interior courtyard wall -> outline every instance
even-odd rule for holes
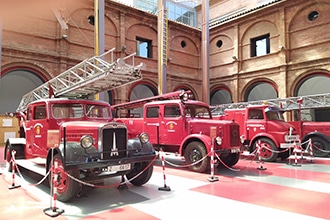
[[[224,46],[216,50],[211,49],[210,60],[210,70],[212,70],[211,88],[216,88],[219,84],[230,88],[233,96],[233,101],[243,101],[246,90],[256,80],[262,81],[269,80],[274,84],[280,98],[294,96],[293,92],[297,85],[297,78],[301,78],[311,73],[320,72],[327,73],[329,69],[329,54],[327,49],[330,45],[329,36],[329,23],[325,18],[329,12],[329,3],[325,1],[283,1],[274,4],[270,7],[263,8],[229,20],[210,28],[210,42],[220,36],[225,36],[232,41],[237,48],[237,52],[229,49]],[[262,56],[250,57],[251,44],[250,46],[251,38],[270,33],[270,53]],[[318,11],[320,16],[313,25],[307,22],[307,15],[314,10]],[[237,58],[229,60],[229,58],[234,56]],[[212,56],[217,57],[212,60]],[[299,40],[301,35],[302,41]]]
[[[300,79],[315,72],[329,73],[330,67],[330,56],[327,50],[330,46],[329,25],[326,16],[330,11],[328,2],[312,0],[306,1],[300,0],[278,1],[278,2],[231,19],[210,28],[210,90],[222,87],[229,88],[234,101],[243,101],[245,89],[254,79],[271,80],[276,85],[279,97],[285,97],[292,96],[295,88]],[[44,17],[44,13],[31,15],[22,22],[22,18],[12,18],[11,22],[3,22],[2,65],[2,70],[16,67],[33,69],[43,74],[45,79],[50,79],[84,59],[94,54],[93,35],[94,27],[88,23],[87,17],[93,13],[93,4],[89,1],[76,1],[76,5],[70,5],[65,11],[69,29],[62,30],[54,15],[50,17]],[[143,35],[155,41],[153,45],[153,58],[136,57],[136,64],[143,62],[147,67],[143,72],[143,77],[151,81],[153,86],[158,84],[158,59],[156,34],[157,26],[157,16],[110,1],[106,1],[105,30],[105,49],[116,47],[116,57],[122,57],[136,51],[135,36]],[[168,38],[169,47],[167,69],[167,92],[172,91],[177,88],[186,87],[194,88],[197,94],[202,94],[201,41],[201,30],[174,22],[169,21]],[[250,58],[248,46],[250,38],[266,32],[271,33],[271,52],[265,56]],[[127,101],[128,94],[133,85],[124,88],[115,89],[114,94],[115,102]],[[321,12],[319,17],[314,23],[308,23],[307,16],[313,9]],[[220,39],[223,44],[220,48],[216,45]],[[181,46],[182,41],[186,43],[186,48]],[[121,49],[125,44],[126,50]]]

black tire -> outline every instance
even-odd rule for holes
[[[254,145],[254,149],[256,149],[256,145],[260,139],[261,150],[260,148],[260,155],[259,155],[263,161],[268,162],[272,162],[276,161],[277,157],[278,157],[278,153],[274,151],[278,151],[278,150],[274,142],[268,138],[259,138]]]
[[[20,144],[16,144],[12,145],[9,141],[8,139],[6,142],[6,148],[5,146],[6,151],[4,155],[4,158],[6,162],[7,171],[10,172],[12,172],[12,165],[11,161],[12,157],[12,151],[14,150],[16,151],[15,158],[16,159],[23,159],[25,158],[24,151],[24,145]]]
[[[192,164],[200,160],[207,155],[207,151],[204,144],[201,142],[197,141],[193,141],[187,145],[187,147],[185,150],[184,156],[186,164]],[[207,157],[205,159],[198,163],[192,166],[189,166],[189,169],[193,171],[202,173],[207,171],[210,167],[210,159],[211,158]]]
[[[222,161],[226,166],[231,167],[238,163],[240,157],[240,153],[231,153],[227,154],[222,154],[221,153],[220,158]]]
[[[135,178],[134,177],[137,175],[146,168],[149,164],[150,163],[144,162],[140,163],[136,163],[134,166],[133,170],[131,171],[127,174],[126,175],[127,178],[130,182],[131,183],[136,186],[141,186],[148,182],[150,179],[152,175],[153,171],[153,165],[151,164],[145,171]],[[134,179],[132,179],[133,177]],[[131,179],[133,180],[130,180]]]
[[[72,176],[76,178],[80,177],[79,176],[79,171],[77,170],[73,170],[65,172],[61,158],[59,154],[55,154],[53,158],[54,162],[56,159],[58,162],[58,171],[57,192],[57,198],[58,200],[63,202],[67,202],[78,196],[77,195],[79,190],[79,183],[68,176],[67,173]],[[52,177],[51,172],[49,178],[50,186],[53,187]],[[52,165],[50,162],[50,169]]]
[[[319,137],[312,137],[312,141],[313,149],[312,147],[313,152],[313,156],[318,157],[327,157],[329,154],[330,147],[328,142],[323,138]]]
[[[279,155],[281,159],[282,160],[283,160],[287,159],[290,155],[289,149],[288,149],[285,151],[280,153]]]

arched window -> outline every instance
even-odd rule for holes
[[[132,101],[150,97],[155,96],[158,94],[156,89],[149,85],[145,84],[139,84],[133,88],[129,96],[129,100]],[[137,109],[135,109],[130,111],[130,114],[132,114],[136,116],[143,117],[143,109],[141,108]]]
[[[37,74],[33,72],[26,70],[22,69],[18,69],[9,72],[0,78],[0,114],[3,114],[7,112],[15,112],[22,98],[22,96],[36,88],[40,85],[44,83],[41,77]]]
[[[225,89],[219,89],[212,93],[210,99],[210,105],[215,105],[231,103],[232,101],[232,97],[229,91]]]
[[[244,96],[244,101],[254,101],[261,100],[274,99],[278,98],[278,94],[276,90],[272,84],[265,82],[259,82],[250,86]]]
[[[295,89],[294,94],[296,96],[304,96],[330,93],[330,75],[328,74],[315,74],[307,77],[300,81]],[[309,109],[303,109],[301,112],[301,116],[302,120],[309,121],[330,121],[330,108],[313,108]],[[295,115],[295,120],[297,120],[299,116]]]

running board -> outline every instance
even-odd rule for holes
[[[32,158],[32,160],[24,159],[17,159],[15,160],[17,164],[18,165],[27,169],[43,176],[46,175],[47,172],[46,171],[45,164],[36,163]]]

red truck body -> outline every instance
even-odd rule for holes
[[[57,199],[63,201],[69,201],[78,194],[81,187],[77,181],[68,177],[67,173],[76,178],[86,182],[96,182],[108,177],[125,175],[130,179],[145,169],[144,173],[130,182],[135,185],[141,185],[147,182],[150,178],[152,174],[153,166],[148,166],[155,158],[155,152],[153,147],[149,142],[137,137],[142,134],[140,133],[132,139],[128,139],[126,125],[113,121],[110,104],[104,102],[87,100],[53,98],[40,100],[30,103],[24,115],[21,111],[17,116],[22,120],[22,128],[21,138],[11,138],[7,140],[5,148],[5,160],[10,164],[12,157],[12,152],[16,151],[16,160],[19,165],[21,162],[28,163],[32,166],[39,166],[44,169],[44,175],[49,170],[54,160],[58,160],[59,164],[60,176]]]
[[[262,146],[259,157],[260,155],[263,161],[274,161],[280,156],[283,160],[289,156],[289,151],[286,149],[293,147],[293,141],[299,141],[299,136],[294,125],[291,124],[284,121],[283,115],[284,111],[279,108],[267,105],[248,105],[247,107],[240,109],[225,109],[223,114],[217,118],[228,120],[233,120],[240,125],[240,134],[244,140],[244,145],[252,152],[254,152],[258,142]]]
[[[203,172],[210,168],[210,155],[212,143],[216,153],[220,155],[220,160],[228,166],[233,166],[238,162],[240,154],[241,146],[239,134],[239,125],[233,121],[227,120],[213,120],[209,106],[205,103],[199,101],[174,99],[176,100],[170,100],[154,101],[144,104],[143,109],[143,118],[136,118],[131,114],[134,117],[118,118],[114,119],[127,125],[129,137],[134,137],[141,131],[149,133],[150,141],[157,150],[163,149],[163,151],[177,153],[184,157],[187,164],[191,164],[205,157],[201,162],[190,167],[190,169],[199,172]],[[126,104],[121,104],[122,108]],[[115,110],[117,106],[112,106]]]
[[[313,155],[317,157],[326,157],[329,155],[330,149],[330,122],[324,122],[302,121],[289,121],[289,123],[293,125],[297,130],[297,131],[301,138],[302,146],[305,150],[308,146],[309,142],[310,139],[312,144],[313,150]]]

